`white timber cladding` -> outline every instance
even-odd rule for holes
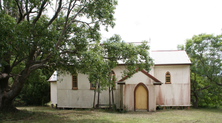
[[[50,92],[51,104],[57,104],[57,82],[55,81],[51,82],[50,83]]]
[[[153,85],[153,80],[152,80],[143,73],[139,71],[140,72],[135,73],[132,77],[125,80],[125,84],[126,83],[124,87],[123,102],[125,106],[126,106],[129,111],[133,111],[134,109],[134,105],[135,101],[134,92],[137,85],[137,84],[141,83],[145,84],[145,85],[148,90],[148,102],[149,101],[148,103],[149,111],[156,111],[156,102],[155,89],[155,85]],[[145,97],[143,98],[147,98],[147,97]]]
[[[119,65],[113,69],[117,81],[122,80],[125,84],[123,87],[123,104],[128,110],[133,111],[135,108],[135,99],[134,92],[136,87],[139,83],[143,83],[146,87],[148,91],[148,107],[149,111],[156,111],[156,106],[190,106],[190,65],[191,63],[185,51],[155,51],[151,52],[151,56],[154,60],[154,65],[149,72],[149,74],[156,78],[156,79],[163,83],[162,85],[153,85],[154,81],[148,77],[147,73],[139,71],[135,73],[132,77],[123,79],[124,77],[122,74],[126,67],[127,66],[123,64]],[[62,108],[92,108],[93,106],[94,90],[90,90],[90,84],[87,75],[83,74],[77,74],[78,88],[77,90],[72,89],[72,75],[68,73],[59,74],[58,77],[56,72],[50,77],[51,101],[53,105],[57,103],[57,107]],[[114,94],[114,102],[118,109],[120,106],[120,85],[116,84]],[[108,91],[107,90],[100,92],[100,104],[109,104],[109,98]],[[166,76],[165,76],[168,71],[170,74],[170,83],[166,84]],[[97,94],[96,96],[96,105],[97,103]]]
[[[159,85],[156,86],[156,103],[157,105],[166,106],[190,106],[190,65],[170,65],[166,66],[155,66],[154,69],[154,76],[164,83],[161,86]],[[171,75],[171,84],[165,84],[165,75],[167,71],[169,71]]]
[[[88,79],[88,76],[84,74],[80,74],[79,72],[77,79],[78,77],[78,88],[77,90],[73,90],[72,87],[72,75],[70,74],[63,74],[58,76],[58,102],[57,107],[68,108],[92,108],[93,106],[94,90],[90,90],[90,83]],[[102,92],[100,95],[100,104],[108,104],[109,102],[108,95],[108,91],[102,91]],[[118,107],[119,105],[120,100],[119,89],[118,85],[116,85],[116,89],[114,91],[114,98],[115,104],[117,104]],[[97,101],[97,95],[96,97],[96,103]]]

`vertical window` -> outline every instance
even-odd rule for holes
[[[165,84],[171,84],[171,77],[170,72],[166,72],[165,77]]]
[[[75,73],[72,77],[72,89],[78,89],[78,75],[76,74]]]

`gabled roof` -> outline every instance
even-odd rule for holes
[[[144,74],[150,78],[154,81],[154,85],[159,85],[163,84],[163,83],[153,76],[145,71],[146,70],[141,69],[143,70],[140,70],[143,74]],[[124,77],[117,82],[119,82],[123,81],[129,78],[129,76],[126,76]],[[139,71],[139,70],[140,69],[136,69],[134,74]]]
[[[184,50],[159,50],[155,51],[151,51],[150,56],[151,54],[151,58],[153,58],[155,66],[156,65],[163,65],[178,64],[186,64],[190,65],[191,63],[191,62],[188,56]]]
[[[57,81],[57,71],[54,71],[54,72],[51,77],[50,77],[48,81],[50,82],[54,82]]]

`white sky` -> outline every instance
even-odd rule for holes
[[[152,50],[176,50],[178,44],[184,44],[186,40],[192,38],[193,35],[197,35],[202,33],[213,34],[217,35],[221,34],[222,24],[222,0],[135,0],[118,0],[118,5],[114,16],[116,19],[116,25],[113,30],[110,27],[109,32],[101,31],[103,38],[108,38],[115,34],[119,34],[125,42],[140,42],[143,40],[147,40],[151,39],[150,45]]]

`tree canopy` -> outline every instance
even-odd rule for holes
[[[109,27],[114,27],[114,11],[118,1],[112,0],[33,0],[0,0],[0,82],[0,111],[16,110],[13,101],[21,91],[27,79],[32,71],[43,68],[48,67],[73,73],[77,71],[88,74],[90,75],[90,79],[96,76],[93,72],[103,69],[105,70],[99,75],[107,75],[105,67],[110,69],[117,65],[117,60],[123,59],[126,64],[130,65],[125,73],[130,75],[135,67],[145,67],[147,71],[150,64],[151,66],[151,60],[146,52],[147,52],[148,47],[146,43],[136,47],[131,44],[127,44],[121,41],[119,36],[114,36],[100,45],[101,38],[100,29],[102,24],[107,31]],[[13,84],[9,84],[9,78],[13,80]],[[49,12],[52,7],[53,12],[49,14]],[[140,62],[136,59],[140,57]],[[90,69],[86,67],[90,65]]]
[[[55,1],[51,0],[0,0],[0,25],[1,29],[0,36],[0,65],[1,63],[0,71],[0,110],[14,110],[13,101],[14,99],[19,93],[23,87],[26,80],[31,72],[37,69],[50,66],[58,68],[70,70],[70,69],[67,65],[77,66],[81,61],[77,58],[81,56],[81,52],[86,51],[88,44],[95,42],[99,42],[101,38],[99,31],[100,29],[100,24],[108,28],[109,26],[113,27],[115,25],[113,16],[116,3],[116,1],[98,0],[59,0]],[[53,8],[54,11],[51,16],[47,13],[49,8]],[[13,79],[13,84],[9,87],[8,81],[9,77]]]
[[[198,35],[195,35],[190,39],[187,40],[185,49],[190,58],[192,62],[191,69],[191,91],[192,95],[191,96],[193,105],[198,108],[198,105],[202,106],[213,105],[217,105],[221,104],[222,100],[221,95],[222,94],[220,90],[221,90],[222,82],[221,80],[222,76],[222,35],[218,35],[216,36],[209,34],[202,34]]]

